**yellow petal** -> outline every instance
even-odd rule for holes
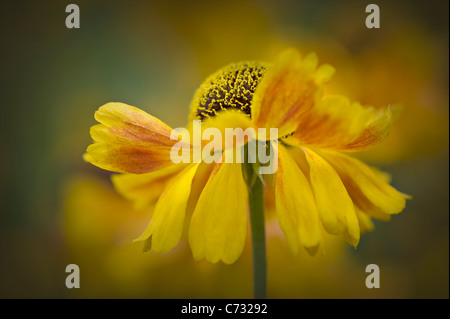
[[[122,138],[134,144],[139,143],[143,146],[167,146],[171,147],[175,142],[170,139],[171,128],[160,120],[137,108],[123,103],[107,103],[99,108],[95,113],[95,119],[108,129],[104,131],[105,135],[93,136],[94,140],[101,142],[109,142],[110,139]]]
[[[205,258],[209,261],[214,263],[220,260],[228,264],[235,262],[242,252],[244,247],[247,229],[247,188],[242,176],[241,168],[241,164],[235,163],[225,163],[216,165],[198,200],[196,207],[192,216],[189,231],[189,240],[195,261]]]
[[[283,52],[273,65],[264,76],[257,88],[253,97],[251,112],[254,125],[259,128],[278,128],[280,137],[294,132],[297,127],[299,118],[306,112],[314,106],[315,102],[321,94],[321,90],[320,86],[326,77],[322,76],[316,77],[317,58],[313,55],[309,55],[303,60],[298,52],[292,49]]]
[[[170,158],[170,149],[178,140],[170,140],[171,128],[156,118],[137,108],[121,103],[109,103],[104,105],[95,113],[95,117],[101,124],[91,127],[91,133],[94,143],[87,148],[87,152],[84,157],[84,159],[101,168],[112,171],[124,173],[125,172],[139,174],[147,172],[173,164]]]
[[[346,189],[337,173],[325,160],[310,149],[305,149],[305,153],[310,169],[310,179],[317,207],[325,230],[332,234],[344,234],[351,245],[356,247],[359,241],[360,235],[360,229],[354,206],[352,201],[348,194]]]
[[[278,156],[279,164],[277,172],[275,176],[275,190],[276,212],[280,226],[286,237],[289,246],[295,255],[298,251],[299,243],[303,245],[306,249],[312,250],[318,247],[321,241],[320,225],[319,218],[311,187],[307,179],[287,150],[281,143],[278,148],[279,153]]]
[[[393,117],[390,108],[388,109],[380,113],[381,114],[368,123],[357,139],[350,143],[340,148],[341,150],[350,151],[360,151],[368,149],[372,147],[377,144],[381,143],[389,135],[392,125]]]
[[[183,169],[186,166],[182,164],[175,164],[149,173],[141,174],[128,174],[112,175],[111,179],[117,192],[127,199],[133,201],[137,208],[141,208],[146,207],[155,203],[169,181]]]
[[[358,207],[355,207],[356,214],[359,222],[361,233],[362,234],[366,233],[373,230],[374,228],[374,224],[371,219],[370,216],[361,211]]]
[[[308,145],[323,148],[339,149],[352,142],[359,137],[373,113],[372,109],[363,107],[358,103],[351,103],[347,98],[340,96],[327,96],[319,102],[299,119],[298,126],[294,134],[286,140],[286,142],[301,146]]]
[[[335,68],[330,65],[326,64],[322,65],[317,69],[317,70],[314,75],[314,77],[317,83],[326,83],[330,81],[335,72]]]
[[[94,165],[103,169],[120,173],[127,173],[140,174],[149,172],[172,165],[174,165],[170,157],[170,148],[163,147],[141,148],[143,147],[126,146],[118,144],[99,143],[95,143],[88,146],[84,159]]]
[[[199,164],[192,164],[188,166],[169,183],[156,204],[153,216],[147,228],[144,232],[136,241],[146,241],[151,235],[152,239],[152,248],[158,252],[166,252],[176,246],[179,241],[182,234],[187,204],[191,188],[192,180]]]
[[[384,176],[378,173],[359,160],[338,152],[322,152],[321,154],[333,167],[338,173],[354,203],[365,213],[369,214],[374,213],[378,216],[372,216],[378,218],[384,214],[390,215],[399,213],[404,209],[406,196],[398,191],[387,183]]]
[[[347,98],[340,96],[328,96],[319,101],[298,120],[298,126],[294,134],[286,139],[287,143],[299,146],[311,146],[336,150],[347,151],[358,151],[365,150],[383,141],[388,135],[392,126],[392,114],[390,108],[383,111],[376,110],[372,107],[363,106],[356,102],[351,103]]]
[[[198,200],[215,166],[215,163],[209,163],[201,162],[198,168],[192,183],[191,189],[191,193],[188,201],[187,212],[187,217],[188,219],[187,221],[190,225],[190,219],[194,211]]]
[[[214,144],[218,143],[215,149],[216,150],[241,147],[251,139],[256,137],[256,131],[253,127],[250,118],[241,111],[232,109],[219,112],[218,111],[214,117],[210,117],[204,120],[201,125],[203,138],[202,143],[203,145],[214,142]],[[222,138],[221,140],[213,140],[213,138],[205,135],[205,129],[215,129],[219,131]],[[234,134],[235,137],[231,139],[226,138],[226,134]]]

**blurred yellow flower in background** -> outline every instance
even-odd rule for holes
[[[94,298],[100,296],[107,298],[131,298],[135,297],[158,298],[204,298],[212,294],[217,297],[233,297],[233,281],[237,278],[242,284],[238,297],[244,298],[250,295],[251,281],[246,279],[246,273],[232,269],[215,266],[209,263],[198,263],[194,262],[184,242],[178,247],[167,254],[158,254],[150,251],[144,254],[141,245],[131,243],[140,234],[148,222],[148,216],[152,214],[153,208],[140,209],[133,206],[131,202],[118,195],[107,181],[94,175],[82,175],[69,178],[65,183],[64,206],[64,227],[68,250],[66,254],[68,259],[76,262],[82,272],[82,289],[72,291],[77,297]],[[243,268],[239,262],[234,267]]]
[[[251,298],[251,252],[248,244],[241,258],[232,265],[214,264],[205,261],[196,263],[187,249],[187,242],[182,239],[180,245],[169,253],[161,254],[150,251],[143,254],[141,244],[131,242],[146,226],[152,208],[142,209],[134,207],[130,201],[121,197],[106,180],[94,175],[75,175],[66,179],[64,187],[64,234],[67,244],[66,259],[77,264],[81,270],[81,289],[71,290],[69,296],[81,298],[169,298]],[[326,254],[312,258],[305,252],[299,252],[298,256],[293,256],[286,244],[285,238],[275,219],[267,223],[268,283],[268,298],[351,298],[356,295],[363,297],[370,297],[372,293],[360,285],[348,285],[361,280],[359,264],[346,256],[344,242],[335,236],[325,235],[324,242],[327,248]],[[385,297],[404,295],[408,289],[400,285],[406,278],[394,270],[386,269],[383,274],[384,280],[393,284],[378,294]]]

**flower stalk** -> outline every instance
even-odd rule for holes
[[[244,153],[245,159],[242,172],[247,185],[248,193],[248,198],[251,230],[252,242],[253,268],[254,294],[254,299],[266,299],[267,262],[266,256],[265,233],[264,206],[264,186],[262,176],[258,173],[259,167],[259,163],[249,163],[248,150],[248,143],[244,147]]]
[[[259,178],[257,178],[249,190],[249,205],[251,229],[252,240],[253,262],[254,295],[254,299],[261,299],[266,298],[266,282],[267,272],[266,249],[265,241],[264,200],[263,196],[264,192],[263,184]]]

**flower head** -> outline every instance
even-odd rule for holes
[[[253,96],[259,83],[270,66],[268,63],[252,61],[231,64],[223,68],[206,79],[197,91],[191,104],[191,109],[190,120],[198,119],[203,120],[207,118],[214,117],[219,112],[232,109],[240,111],[249,116],[251,115],[251,108]]]
[[[274,192],[276,216],[289,246],[295,254],[301,245],[313,254],[321,244],[323,229],[329,233],[344,236],[351,245],[357,246],[361,232],[372,229],[371,217],[386,220],[404,209],[406,196],[390,186],[385,174],[344,153],[364,150],[386,139],[393,121],[389,108],[381,113],[372,108],[363,106],[340,96],[323,96],[323,84],[331,79],[335,69],[328,65],[319,66],[315,53],[302,58],[297,51],[291,49],[282,53],[273,64],[252,61],[231,64],[209,77],[196,92],[191,105],[190,120],[201,120],[205,127],[230,128],[277,128],[279,138],[273,140],[267,135],[259,134],[253,138],[275,148],[278,168],[272,179],[273,187],[267,187],[266,192]],[[177,245],[187,224],[189,241],[195,260],[206,258],[212,262],[232,263],[242,254],[247,234],[247,187],[240,163],[172,163],[169,150],[181,140],[171,138],[171,127],[135,107],[120,103],[107,103],[96,112],[95,117],[101,124],[92,127],[91,133],[94,143],[88,147],[85,159],[95,165],[108,170],[125,174],[113,176],[113,182],[119,192],[139,205],[154,205],[154,212],[148,227],[137,240],[144,241],[157,251],[165,252]],[[232,148],[241,147],[233,143]],[[226,146],[221,151],[227,153]]]

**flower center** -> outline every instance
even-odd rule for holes
[[[267,63],[256,61],[244,61],[246,62],[234,63],[223,68],[205,80],[195,94],[191,107],[191,118],[203,120],[207,118],[215,116],[217,112],[228,109],[239,109],[250,117],[251,115],[251,104],[253,96],[260,81],[270,65]]]

